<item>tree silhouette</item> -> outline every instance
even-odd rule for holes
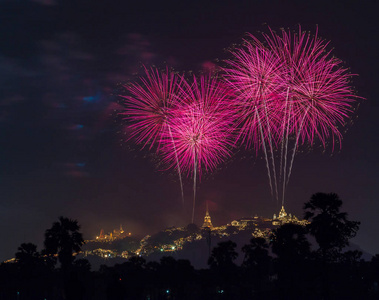
[[[54,262],[48,257],[43,256],[42,254],[37,251],[37,245],[30,243],[22,243],[18,248],[18,252],[15,253],[15,257],[18,265],[22,274],[26,275],[28,274],[48,272],[52,270],[54,266]]]
[[[30,243],[22,243],[18,248],[18,250],[15,254],[16,262],[14,265],[17,271],[17,290],[29,299],[43,298],[41,297],[48,292],[49,286],[52,282],[52,272],[53,266],[50,262],[49,258],[42,256],[37,250],[37,245]],[[8,276],[12,277],[9,273]]]
[[[67,270],[71,265],[74,260],[73,254],[75,254],[81,251],[81,247],[84,243],[82,235],[79,231],[80,227],[78,224],[77,220],[73,220],[61,216],[59,218],[59,222],[54,222],[51,228],[46,230],[45,235],[45,239],[44,243],[45,249],[45,253],[48,255],[53,255],[58,254],[58,258],[60,263],[63,270]]]
[[[253,282],[254,290],[255,288],[257,298],[262,298],[262,286],[264,282],[268,280],[269,270],[269,266],[271,258],[268,253],[268,248],[269,246],[264,238],[258,237],[251,239],[249,244],[243,246],[242,250],[245,254],[242,266],[247,273],[246,279]]]
[[[22,243],[18,248],[18,252],[16,252],[15,256],[20,273],[21,277],[28,278],[34,277],[42,271],[44,267],[44,263],[39,252],[37,250],[37,245],[30,243]]]
[[[18,252],[16,252],[15,257],[17,261],[20,265],[34,265],[40,258],[40,254],[37,250],[37,246],[35,244],[29,243],[22,243],[18,248]]]
[[[236,245],[237,244],[231,241],[227,241],[225,242],[220,242],[212,251],[211,256],[208,261],[208,265],[209,264],[211,268],[216,268],[227,269],[231,267],[235,266],[234,260],[238,257],[238,253],[235,251]]]
[[[347,213],[339,211],[342,205],[342,201],[336,193],[317,193],[312,195],[310,201],[306,202],[304,206],[305,215],[304,218],[311,221],[311,223],[307,225],[310,234],[314,236],[320,248],[324,260],[332,260],[336,259],[335,254],[339,252],[345,247],[349,245],[349,239],[355,236],[359,228],[360,222],[350,221],[347,218]]]
[[[237,275],[238,277],[238,272],[237,267],[234,261],[238,256],[238,254],[235,250],[237,244],[231,241],[227,241],[225,242],[221,242],[213,249],[210,257],[208,263],[211,269],[213,275],[212,276],[215,280],[219,287],[219,292],[225,294],[225,298],[230,298],[232,286],[238,282]]]
[[[200,232],[200,228],[195,224],[193,223],[191,223],[187,225],[186,228],[187,232],[191,235],[195,234],[199,232]]]
[[[342,201],[336,193],[317,193],[312,195],[310,200],[304,204],[305,219],[312,222],[306,226],[310,234],[314,236],[319,246],[317,252],[321,258],[320,273],[322,284],[323,297],[326,299],[330,299],[330,284],[329,280],[330,274],[330,269],[328,265],[333,262],[337,262],[340,258],[342,249],[349,245],[349,239],[355,236],[359,228],[360,222],[350,221],[347,218],[347,213],[339,211],[342,205]]]
[[[305,291],[305,285],[307,270],[307,261],[310,256],[310,244],[306,237],[306,230],[303,226],[291,223],[287,223],[274,230],[271,237],[272,252],[277,255],[276,262],[276,268],[278,273],[279,285],[281,294],[285,293],[288,297],[299,296]]]

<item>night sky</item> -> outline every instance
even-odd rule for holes
[[[324,153],[319,147],[296,155],[285,203],[286,211],[302,218],[302,206],[314,192],[334,192],[340,195],[350,219],[361,221],[360,231],[353,242],[372,254],[379,253],[378,154],[379,150],[378,61],[378,1],[163,1],[147,2],[143,1],[65,0],[2,0],[0,6],[0,261],[13,257],[20,243],[32,242],[42,247],[44,231],[61,215],[78,220],[85,238],[93,238],[102,228],[106,232],[123,225],[125,230],[139,236],[153,233],[170,226],[184,226],[190,222],[192,199],[192,182],[190,178],[185,179],[185,204],[183,208],[177,174],[173,171],[162,171],[158,157],[128,141],[117,113],[120,108],[117,95],[119,84],[135,79],[142,65],[169,66],[180,72],[192,70],[195,74],[231,56],[225,50],[232,45],[240,43],[247,32],[258,34],[269,26],[274,29],[287,28],[296,30],[299,23],[304,30],[316,31],[317,25],[320,36],[329,41],[334,54],[354,73],[353,83],[358,95],[365,98],[344,136],[341,151],[333,151],[329,146]],[[271,196],[263,157],[256,157],[254,152],[241,149],[214,173],[203,177],[197,191],[196,224],[201,225],[207,200],[214,225],[220,225],[242,217],[258,215],[270,217],[280,209]]]

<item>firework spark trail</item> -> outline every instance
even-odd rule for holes
[[[309,107],[307,107],[306,111],[305,111],[301,125],[300,125],[298,133],[296,137],[295,144],[293,150],[291,161],[289,168],[288,178],[286,184],[288,184],[290,176],[291,176],[292,167],[294,159],[297,146],[300,135],[303,122],[309,110]]]
[[[172,134],[171,130],[170,125],[166,125],[168,126],[168,128],[171,140],[173,145],[173,149],[175,153],[176,164],[179,178],[181,190],[182,202],[184,205],[184,194],[182,178],[181,171],[178,158],[177,152],[174,140]]]
[[[192,218],[192,222],[190,223],[194,223],[195,208],[196,198],[196,190],[197,182],[196,184],[197,170],[197,156],[194,152],[194,165],[193,186],[193,201]],[[195,153],[195,150],[194,151]]]
[[[283,133],[281,141],[281,148],[280,165],[280,171],[279,182],[281,181],[282,177],[283,158],[284,145],[285,135],[285,129],[283,129]],[[287,112],[289,87],[287,89],[286,98],[285,107],[284,118],[284,122],[283,123],[285,128],[285,124],[289,121],[287,121]]]
[[[271,174],[270,170],[268,157],[266,149],[266,145],[265,144],[263,131],[261,122],[256,108],[256,114],[258,121],[259,126],[262,140],[262,146],[264,150],[265,158],[266,162],[266,166],[269,179],[270,188],[272,197],[274,196],[272,184]]]
[[[282,207],[284,204],[285,193],[286,183],[286,177],[287,161],[288,149],[289,131],[289,127],[290,123],[288,118],[287,125],[286,141],[285,148],[284,161],[283,174],[284,172],[283,178],[282,197]],[[292,105],[290,103],[288,115],[290,115]]]
[[[288,86],[287,90],[285,106],[284,120],[282,128],[283,133],[282,138],[281,148],[280,167],[280,183],[282,179],[281,176],[283,172],[282,191],[282,206],[284,205],[285,191],[286,185],[285,185],[287,173],[286,174],[287,164],[288,146],[288,142],[289,128],[290,122],[291,104],[290,106],[288,100],[289,94],[289,88]],[[283,161],[283,157],[284,155],[284,159]],[[287,112],[288,109],[288,114]]]
[[[269,119],[268,121],[267,105],[265,99],[264,102],[264,106],[266,118],[267,127],[268,135],[268,139],[271,155],[272,170],[273,174],[275,187],[276,197],[277,203],[278,201],[278,193],[277,178],[275,162],[274,157],[274,153],[272,145],[271,133]]]

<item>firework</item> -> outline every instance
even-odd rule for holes
[[[214,170],[225,158],[229,156],[234,143],[233,132],[233,114],[227,89],[218,81],[210,76],[201,76],[200,81],[194,77],[192,84],[187,83],[184,87],[180,103],[177,108],[173,113],[173,117],[170,120],[171,136],[166,136],[164,146],[161,150],[165,162],[174,167],[177,156],[181,170],[194,178],[194,204],[195,206],[196,188],[196,183],[197,177],[201,178],[202,172],[206,172]],[[194,211],[193,209],[192,222],[194,218]]]
[[[252,36],[252,41],[245,40],[242,48],[238,48],[232,52],[235,60],[228,60],[229,68],[225,68],[225,78],[230,87],[235,93],[236,97],[234,102],[239,113],[236,120],[240,128],[238,136],[246,147],[254,146],[257,150],[262,147],[261,133],[259,127],[263,126],[265,139],[269,137],[269,129],[274,130],[279,127],[281,119],[280,115],[281,109],[280,104],[282,75],[283,69],[281,60],[270,51],[263,46],[257,39]]]
[[[280,36],[270,29],[270,34],[263,34],[263,43],[255,37],[249,34],[250,40],[245,40],[243,47],[232,51],[233,59],[226,62],[230,66],[224,70],[226,81],[237,95],[236,102],[240,108],[239,123],[240,132],[239,138],[249,148],[252,144],[258,151],[261,147],[264,151],[271,191],[278,198],[278,181],[282,181],[282,204],[284,200],[284,194],[292,169],[295,153],[299,143],[307,143],[314,144],[316,139],[321,142],[325,149],[328,140],[332,140],[333,150],[336,141],[340,142],[342,137],[340,127],[343,127],[353,110],[353,105],[357,98],[354,94],[349,84],[350,75],[342,65],[341,61],[331,55],[327,48],[328,44],[319,38],[317,34],[313,37],[308,33],[302,32],[300,27],[297,35],[283,30]],[[294,136],[293,154],[289,154],[289,136]],[[280,162],[275,164],[274,153],[280,151]]]
[[[212,171],[225,159],[229,156],[237,141],[247,148],[254,148],[257,154],[263,150],[272,195],[284,202],[285,190],[290,178],[295,155],[299,144],[314,144],[319,141],[325,149],[330,140],[332,143],[332,152],[342,138],[341,130],[352,113],[357,99],[350,85],[351,74],[342,65],[340,60],[332,56],[328,49],[328,43],[315,36],[302,32],[300,26],[297,35],[283,29],[279,35],[270,29],[268,34],[263,34],[262,41],[250,34],[241,47],[231,51],[233,58],[227,61],[228,67],[223,69],[225,82],[208,75],[193,79],[191,84],[183,78],[168,71],[161,73],[155,69],[145,70],[146,76],[137,83],[126,86],[128,95],[124,96],[125,110],[122,114],[130,124],[133,139],[144,147],[148,146],[150,150],[154,146],[168,167],[176,167],[181,181],[181,171],[193,177],[194,199],[192,221],[194,217],[197,178],[201,179],[202,173]],[[183,187],[181,182],[183,200]]]
[[[236,96],[235,103],[238,112],[237,123],[240,129],[238,137],[247,147],[254,146],[257,152],[261,147],[264,152],[270,187],[272,196],[275,192],[278,197],[275,164],[273,153],[274,146],[279,142],[283,110],[282,88],[283,73],[284,69],[282,60],[274,53],[268,49],[257,39],[251,35],[251,41],[245,40],[242,48],[237,49],[232,52],[234,60],[228,60],[229,68],[223,69],[226,73],[225,77],[228,84],[235,92]],[[270,169],[270,162],[272,166],[272,175]]]
[[[265,35],[271,51],[282,60],[286,75],[283,79],[283,86],[282,91],[288,89],[289,93],[287,106],[292,105],[290,121],[292,133],[300,133],[301,143],[310,142],[312,145],[317,137],[325,148],[327,140],[332,140],[333,148],[336,140],[341,141],[342,135],[338,127],[343,127],[353,110],[353,104],[357,98],[354,94],[350,85],[351,74],[342,65],[342,61],[332,56],[331,51],[327,50],[328,43],[318,37],[317,32],[313,37],[299,28],[298,34],[292,34],[283,30],[281,37],[271,32],[271,36]]]
[[[168,132],[167,124],[180,93],[180,84],[178,81],[178,76],[174,73],[168,70],[164,73],[152,68],[149,70],[145,67],[145,77],[140,77],[140,83],[131,83],[124,86],[128,95],[121,95],[125,109],[121,114],[128,123],[131,130],[131,138],[135,138],[136,142],[144,147],[148,145],[150,149],[156,144],[159,148],[159,143],[162,139],[162,135]]]
[[[180,182],[182,200],[184,203],[184,193],[181,172],[174,142],[172,139],[171,129],[169,123],[172,113],[181,94],[181,83],[178,79],[179,77],[174,73],[168,70],[164,73],[152,68],[149,70],[145,68],[145,77],[140,78],[141,83],[132,83],[125,86],[129,95],[120,95],[124,101],[125,109],[121,114],[130,124],[129,126],[132,133],[130,138],[135,138],[136,142],[145,146],[149,144],[150,149],[157,143],[157,150],[159,150],[163,136],[168,135],[171,139],[167,142],[171,144],[176,162],[176,166]]]
[[[233,145],[232,131],[233,117],[232,108],[229,102],[228,93],[222,85],[215,79],[210,77],[202,76],[199,82],[195,77],[193,84],[187,84],[185,90],[186,92],[177,108],[173,113],[173,118],[170,119],[170,126],[172,133],[172,138],[176,147],[176,152],[179,158],[179,163],[183,171],[192,176],[196,170],[200,177],[203,171],[213,171],[221,161],[226,157],[230,155],[230,149]],[[166,142],[161,152],[163,152],[165,157],[165,161],[174,164],[174,152],[172,149],[171,136],[166,136]],[[196,162],[197,168],[194,167]]]

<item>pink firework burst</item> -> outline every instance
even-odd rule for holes
[[[281,36],[277,35],[271,31],[271,36],[265,35],[271,51],[282,60],[284,71],[283,82],[284,90],[288,90],[287,110],[291,105],[289,121],[291,125],[290,132],[300,135],[302,144],[307,141],[313,144],[316,137],[325,146],[330,138],[334,148],[335,140],[341,141],[342,137],[340,128],[344,126],[347,120],[351,115],[357,98],[350,85],[351,74],[342,65],[342,61],[332,56],[327,49],[328,44],[316,35],[312,37],[309,33],[302,32],[300,26],[298,34],[292,34],[283,30]]]
[[[166,68],[166,72],[161,72],[153,68],[149,70],[145,67],[145,77],[140,77],[140,83],[133,83],[124,86],[128,95],[120,95],[124,100],[125,109],[121,114],[125,120],[130,122],[129,128],[131,129],[131,138],[135,138],[136,142],[144,146],[149,145],[150,149],[157,143],[161,141],[163,135],[168,129],[167,125],[173,109],[180,93],[180,84],[178,81],[178,76]]]
[[[245,40],[243,47],[232,51],[233,59],[228,61],[229,67],[224,69],[227,82],[237,95],[236,102],[240,109],[239,119],[240,129],[240,136],[248,147],[251,143],[258,148],[262,146],[262,137],[259,128],[262,127],[264,139],[272,138],[272,143],[277,145],[284,133],[299,135],[302,143],[307,142],[313,143],[316,136],[326,147],[326,142],[331,139],[334,147],[335,138],[340,141],[342,136],[339,128],[344,126],[353,110],[353,104],[357,99],[350,85],[351,76],[340,60],[332,56],[327,49],[328,44],[319,38],[317,34],[313,37],[308,33],[302,32],[300,27],[297,35],[283,30],[281,36],[270,30],[270,34],[263,34],[264,44],[251,34],[251,40]]]
[[[232,51],[233,59],[227,61],[229,67],[224,69],[226,82],[234,92],[236,96],[234,103],[237,112],[236,121],[239,127],[239,139],[249,147],[252,145],[258,150],[262,145],[262,138],[277,141],[279,136],[278,129],[281,125],[283,110],[283,93],[282,88],[283,71],[282,62],[279,57],[266,48],[258,39],[250,35],[251,40],[245,40],[243,46]]]
[[[199,82],[195,77],[192,84],[185,83],[180,103],[177,108],[173,113],[173,118],[170,119],[171,136],[166,134],[164,146],[161,152],[164,157],[165,162],[172,166],[175,166],[175,159],[177,154],[180,168],[184,171],[196,177],[196,172],[200,176],[203,170],[210,171],[215,169],[220,162],[226,157],[230,155],[233,144],[233,129],[232,108],[230,104],[229,93],[223,84],[216,79],[209,76],[201,76]]]
[[[354,109],[354,104],[358,97],[354,95],[350,82],[351,75],[342,65],[341,61],[331,55],[327,48],[328,44],[319,38],[317,34],[313,37],[308,33],[302,32],[300,26],[298,34],[293,34],[282,29],[281,36],[270,29],[270,34],[263,34],[263,43],[250,34],[250,41],[245,40],[244,46],[231,52],[233,56],[232,60],[227,61],[229,67],[224,69],[227,83],[237,96],[236,101],[238,112],[239,137],[249,148],[252,144],[255,148],[264,150],[269,180],[272,194],[275,188],[277,200],[279,195],[278,190],[278,182],[282,181],[282,203],[284,199],[285,187],[291,174],[292,166],[296,150],[299,143],[308,143],[312,144],[317,140],[321,141],[325,149],[328,140],[332,140],[333,150],[336,140],[341,141],[342,136],[340,128],[344,126]],[[291,135],[295,137],[295,141],[290,159],[287,164],[289,139]],[[275,163],[274,150],[280,146],[280,163]],[[275,170],[279,166],[279,173]]]

